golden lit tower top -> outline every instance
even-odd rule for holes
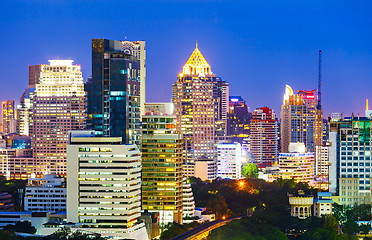
[[[196,42],[196,47],[192,54],[185,65],[184,65],[182,73],[180,73],[180,77],[186,74],[189,75],[209,74],[212,74],[210,66],[205,59],[198,48],[198,46]]]

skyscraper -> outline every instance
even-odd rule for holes
[[[87,128],[95,130],[100,136],[122,137],[124,142],[129,144],[133,143],[140,145],[140,138],[141,134],[140,125],[140,120],[141,116],[140,111],[144,109],[145,87],[145,41],[139,41],[135,42],[100,39],[92,39],[92,76],[86,84],[85,88],[87,92],[88,104],[88,119]]]
[[[313,93],[317,90],[309,91],[298,90],[298,94],[294,94],[292,89],[290,86],[286,85],[285,93],[281,110],[281,152],[284,153],[288,152],[289,143],[304,143],[308,152],[315,152],[315,145],[321,145],[322,141],[321,136],[318,140],[318,128],[321,128],[321,122],[318,123],[317,108],[317,96]]]
[[[143,133],[142,138],[142,210],[147,210],[151,212],[159,212],[161,225],[171,222],[182,223],[183,208],[182,207],[182,197],[183,193],[182,188],[183,184],[182,161],[182,135],[176,131],[176,117],[173,113],[173,103],[145,103],[145,115],[142,116],[143,123],[142,128]]]
[[[229,103],[229,108],[227,128],[227,135],[231,137],[235,141],[237,141],[242,144],[244,139],[248,138],[250,133],[250,121],[252,114],[248,112],[248,108],[247,105],[241,96],[230,96]]]
[[[172,94],[177,116],[177,130],[182,133],[184,138],[184,161],[187,163],[192,162],[199,158],[203,157],[215,159],[216,148],[217,140],[226,137],[226,126],[228,106],[228,83],[222,80],[212,73],[211,68],[201,53],[197,46],[194,51],[183,68],[183,71],[179,74],[177,82],[173,85]]]
[[[57,174],[66,174],[66,147],[68,140],[67,132],[71,130],[75,130],[84,129],[86,121],[85,102],[85,95],[82,74],[80,70],[80,65],[73,65],[73,60],[49,60],[50,65],[42,65],[41,69],[39,82],[36,86],[34,102],[33,123],[34,130],[32,141],[34,161],[41,169],[42,173]]]
[[[17,132],[16,131],[16,120],[15,109],[14,100],[9,100],[7,101],[3,101],[2,104],[2,130],[3,134],[8,134]]]
[[[250,123],[251,135],[251,151],[259,168],[264,168],[272,165],[272,163],[278,161],[278,119],[276,118],[275,111],[267,107],[262,107],[254,110],[252,118]]]

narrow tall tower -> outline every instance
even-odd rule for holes
[[[321,102],[321,64],[322,52],[323,51],[319,50],[319,55],[318,72],[318,102],[317,109],[320,110],[322,109]]]

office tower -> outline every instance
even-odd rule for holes
[[[15,109],[14,100],[10,100],[6,101],[3,101],[2,104],[2,130],[3,134],[17,133],[16,132],[16,122]]]
[[[17,106],[17,133],[20,135],[28,136],[32,136],[33,132],[32,130],[33,120],[33,105],[35,93],[36,88],[27,88],[22,95],[20,101],[20,105]]]
[[[241,144],[239,143],[230,144],[226,143],[222,143],[217,145],[217,177],[223,178],[234,179],[241,179],[242,177],[242,151]]]
[[[41,69],[39,82],[36,86],[34,101],[33,124],[34,131],[33,132],[32,144],[33,148],[34,164],[40,166],[42,174],[66,174],[66,157],[67,133],[71,130],[75,130],[84,129],[86,121],[85,104],[85,95],[82,74],[80,70],[80,65],[74,65],[72,60],[49,60],[50,65],[42,65]]]
[[[80,231],[92,233],[98,233],[105,237],[116,239],[148,239],[144,223],[141,223],[137,221],[140,216],[141,206],[141,160],[140,153],[137,146],[133,144],[129,145],[123,145],[122,137],[96,137],[93,131],[71,131],[69,134],[69,140],[67,148],[67,221],[75,223],[79,226]]]
[[[290,86],[286,85],[285,93],[281,110],[281,152],[288,152],[288,147],[290,142],[299,143],[304,142],[308,152],[315,152],[315,145],[321,145],[322,141],[322,137],[318,137],[317,129],[320,127],[321,122],[318,122],[317,111],[317,98],[314,91],[307,91],[299,90],[298,94],[294,94],[292,89]]]
[[[184,163],[190,163],[201,157],[215,159],[216,144],[218,140],[226,137],[226,125],[228,106],[227,108],[228,94],[228,83],[218,78],[212,73],[211,68],[199,50],[197,46],[194,51],[183,68],[183,70],[178,76],[178,80],[172,87],[172,95],[175,106],[175,112],[177,116],[177,130],[182,133],[184,138]]]
[[[315,163],[314,152],[306,152],[306,149],[304,143],[289,143],[289,153],[279,153],[279,176],[284,179],[293,179],[297,182],[305,182],[312,185],[314,184],[314,167]]]
[[[159,212],[160,223],[165,224],[172,222],[182,223],[182,216],[183,212],[182,205],[182,187],[183,183],[182,162],[182,135],[176,131],[176,117],[173,113],[173,103],[145,103],[145,113],[142,117],[142,127],[142,210],[147,210],[151,212]]]
[[[28,183],[25,189],[24,206],[25,211],[40,212],[47,212],[51,213],[66,212],[66,203],[67,193],[64,178],[60,178],[54,175],[46,175],[42,178],[29,178]]]
[[[251,136],[251,151],[259,168],[264,168],[272,166],[272,162],[273,163],[278,161],[278,120],[276,117],[274,110],[267,107],[262,107],[254,110],[252,118],[250,122]]]
[[[229,108],[227,128],[227,135],[231,137],[235,141],[237,141],[242,144],[248,140],[245,140],[249,137],[250,131],[250,121],[252,114],[248,112],[248,108],[247,105],[241,96],[230,96],[229,101]]]
[[[85,85],[85,90],[87,91],[88,107],[88,119],[87,128],[94,130],[101,136],[122,137],[124,142],[128,144],[135,144],[140,145],[140,139],[141,133],[140,124],[141,112],[144,108],[146,71],[145,66],[145,41],[139,41],[136,42],[101,39],[92,39],[92,76]]]
[[[330,182],[329,191],[339,196],[340,204],[348,205],[365,204],[371,204],[371,132],[371,127],[372,119],[367,117],[356,117],[352,116],[347,118],[333,118],[330,122],[330,133],[329,139],[330,143],[329,154],[329,160],[330,164],[329,169],[329,176]]]

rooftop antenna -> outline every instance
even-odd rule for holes
[[[368,99],[366,99],[366,110],[369,110],[369,106]]]
[[[321,110],[322,106],[321,105],[321,62],[322,52],[323,51],[319,50],[319,56],[318,73],[318,102],[317,109],[320,110]]]
[[[198,43],[196,39],[196,48],[198,48]]]

